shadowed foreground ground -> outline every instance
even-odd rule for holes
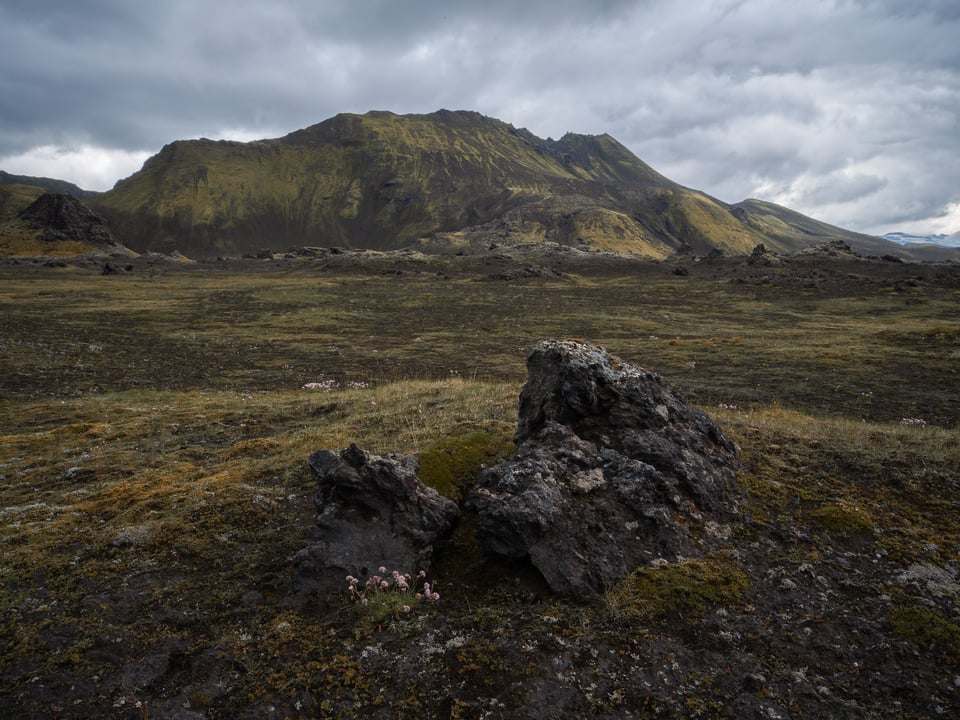
[[[960,397],[960,268],[812,257],[760,269],[740,258],[697,263],[657,264],[560,254],[538,259],[355,256],[185,266],[143,262],[111,277],[94,268],[0,267],[0,518],[3,536],[0,705],[15,717],[849,717],[942,717],[960,711],[960,586],[957,574],[960,490],[956,397]],[[509,451],[526,349],[540,337],[582,337],[666,377],[693,403],[708,411],[740,446],[744,511],[720,554],[643,569],[588,603],[553,598],[528,568],[484,566],[465,522],[430,574],[443,599],[399,614],[390,602],[359,608],[343,597],[294,594],[291,561],[312,523],[315,482],[305,463],[310,451],[355,443],[374,452],[414,452],[447,487],[468,481],[478,466]]]

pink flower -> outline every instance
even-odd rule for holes
[[[404,613],[408,613],[411,611],[411,607],[408,605],[404,605],[402,609],[402,610]]]
[[[382,566],[381,565],[378,569],[378,572],[382,574],[387,572],[387,571],[386,567]]]

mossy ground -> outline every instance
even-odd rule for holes
[[[643,623],[670,621],[680,624],[700,618],[710,610],[740,603],[749,584],[749,578],[730,557],[718,556],[702,560],[686,560],[659,566],[638,568],[606,595],[606,601],[615,617]]]
[[[812,267],[780,277],[755,276],[743,265],[702,266],[680,279],[667,266],[630,263],[574,267],[561,257],[564,280],[508,283],[489,280],[490,265],[448,258],[441,267],[409,263],[387,277],[380,268],[264,262],[242,267],[147,268],[111,278],[80,268],[0,268],[0,504],[3,556],[0,566],[0,703],[23,717],[482,717],[550,717],[551,706],[577,716],[736,717],[743,707],[801,717],[931,717],[960,708],[955,684],[960,485],[957,417],[960,283],[953,268],[898,266]],[[292,593],[292,559],[313,522],[315,482],[305,461],[313,450],[357,444],[376,453],[417,452],[432,481],[456,495],[473,469],[508,452],[527,346],[543,336],[584,337],[665,376],[715,417],[741,448],[742,519],[729,528],[729,552],[641,570],[618,587],[619,603],[576,604],[552,598],[515,567],[483,571],[466,525],[434,569],[442,603],[371,620],[343,597],[302,597]],[[331,389],[304,390],[304,383],[335,380]]]

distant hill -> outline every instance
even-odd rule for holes
[[[94,191],[87,191],[69,182],[51,178],[16,175],[0,170],[0,223],[11,219],[34,202],[39,197],[46,192],[71,196],[80,199],[95,197],[98,193]]]
[[[956,233],[952,235],[942,234],[922,235],[900,232],[890,232],[882,235],[883,238],[902,245],[930,244],[948,247],[960,247],[960,233]]]
[[[50,192],[69,195],[81,199],[93,197],[100,193],[93,191],[85,190],[70,182],[51,178],[16,175],[0,170],[0,185],[13,184],[36,187]]]
[[[944,246],[930,245],[912,245],[905,247],[889,238],[853,233],[813,219],[774,203],[751,199],[732,205],[733,212],[746,223],[759,231],[779,239],[784,244],[798,249],[809,245],[809,238],[822,238],[828,240],[844,240],[857,254],[878,256],[893,255],[909,260],[931,262],[960,258],[956,250]],[[818,239],[815,244],[821,244],[824,240]]]
[[[37,185],[25,185],[16,183],[0,184],[0,223],[12,218],[35,201],[41,195],[47,191]]]
[[[665,178],[611,137],[568,134],[557,140],[537,138],[531,132],[473,112],[443,110],[426,115],[397,115],[387,112],[343,114],[278,139],[247,142],[198,140],[172,142],[145,163],[140,171],[89,201],[126,245],[138,251],[181,252],[196,257],[241,253],[262,248],[282,249],[297,245],[338,245],[351,248],[388,249],[415,247],[439,252],[484,248],[491,244],[548,241],[589,249],[641,254],[660,259],[681,250],[704,254],[714,248],[741,255],[762,242],[772,251],[789,252],[840,238],[859,251],[865,247],[895,249],[896,245],[821,223],[772,204],[749,200],[733,206]]]

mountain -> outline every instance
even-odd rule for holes
[[[0,185],[15,184],[40,188],[50,192],[69,195],[81,199],[93,197],[100,193],[93,191],[85,190],[72,183],[63,180],[41,177],[16,175],[0,170]]]
[[[956,233],[952,235],[942,234],[918,235],[910,233],[898,232],[890,232],[882,235],[883,238],[902,245],[925,244],[939,245],[946,247],[960,247],[960,233]]]
[[[485,248],[494,243],[550,241],[589,249],[627,252],[662,258],[682,249],[703,254],[716,247],[727,253],[748,253],[760,242],[773,251],[788,252],[840,238],[856,249],[875,240],[818,222],[770,204],[751,201],[732,206],[665,178],[610,136],[568,134],[557,140],[537,138],[531,132],[473,112],[443,110],[426,115],[397,115],[387,112],[343,114],[277,139],[248,142],[198,140],[173,142],[145,162],[141,170],[90,201],[128,247],[138,251],[183,252],[197,257],[239,253],[262,248],[282,249],[298,245],[337,245],[353,248],[386,249],[413,247],[436,251]]]

